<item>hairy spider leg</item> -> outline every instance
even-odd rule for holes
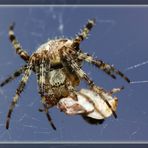
[[[55,131],[56,129],[56,127],[52,121],[52,119],[49,113],[48,108],[45,104],[43,104],[44,106],[44,110],[46,114],[46,116],[50,124]]]
[[[16,93],[14,97],[13,96],[13,101],[11,102],[7,116],[6,125],[6,129],[10,128],[9,127],[11,115],[15,107],[15,106],[17,103],[19,99],[20,95],[24,89],[24,88],[27,83],[29,77],[31,73],[32,64],[29,64],[25,71],[24,70],[24,74],[22,78],[16,91]]]
[[[115,79],[116,77],[111,73],[114,73],[118,75],[128,82],[129,84],[130,82],[129,78],[126,77],[123,73],[116,69],[112,66],[108,64],[103,62],[102,60],[94,59],[91,55],[84,53],[80,52],[82,53],[79,52],[78,54],[78,58],[82,60],[86,60],[85,61],[90,63],[94,65],[105,72],[105,73],[109,75],[113,78]]]
[[[14,72],[14,73],[9,76],[7,77],[9,78],[7,78],[0,83],[0,87],[2,87],[7,84],[9,83],[18,77],[23,73],[24,73],[25,69],[26,71],[27,65],[28,64],[21,66],[21,67]]]
[[[39,66],[39,71],[35,74],[37,74],[37,79],[39,87],[39,93],[42,99],[44,100],[44,96],[45,92],[44,91],[44,86],[46,77],[47,69],[50,67],[48,66],[50,65],[46,64],[45,59],[43,56],[41,60],[39,60],[39,64],[38,62]],[[52,119],[49,113],[48,109],[49,109],[46,105],[42,103],[44,107],[44,109],[39,109],[40,112],[43,112],[44,111],[49,122],[51,126],[55,131],[56,129],[56,128],[53,122],[52,123]]]
[[[95,92],[99,94],[101,97],[111,110],[115,118],[117,118],[117,116],[115,112],[112,108],[108,101],[106,100],[102,93],[102,92],[106,93],[106,91],[102,88],[98,87],[94,84],[93,80],[90,79],[85,72],[81,69],[80,68],[71,56],[71,55],[65,52],[64,51],[62,55],[63,55],[62,61],[64,58],[66,62],[67,60],[66,64],[67,62],[67,65],[72,66],[70,67],[74,70],[72,71],[75,71],[78,76],[86,81],[91,89]]]
[[[56,130],[56,127],[53,122],[48,110],[49,110],[49,106],[48,108],[45,104],[42,103],[44,107],[44,109],[39,109],[40,112],[45,112],[46,116],[48,120],[48,121],[53,129]],[[41,97],[44,101],[44,96],[40,94]]]
[[[16,24],[12,23],[9,28],[9,38],[12,44],[15,49],[17,54],[25,61],[28,62],[30,57],[26,51],[22,48],[20,44],[16,38],[13,29],[14,31],[14,25]]]
[[[43,103],[44,109],[39,108],[38,111],[41,112],[45,112],[46,114],[46,116],[53,129],[56,130],[56,127],[52,121],[52,119],[50,115],[48,110],[49,108],[44,104]]]
[[[88,22],[84,28],[82,30],[76,37],[73,42],[72,47],[73,48],[78,49],[80,48],[78,48],[81,42],[85,39],[86,39],[90,31],[93,27],[95,24],[95,19],[90,19],[92,20],[88,20]]]

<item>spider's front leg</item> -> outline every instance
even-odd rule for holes
[[[112,112],[115,118],[117,117],[116,113],[115,112],[112,108],[108,101],[106,100],[103,94],[103,93],[107,93],[104,89],[99,87],[95,85],[93,81],[89,78],[85,72],[81,69],[80,68],[71,55],[72,54],[67,53],[66,48],[64,49],[66,50],[61,53],[62,57],[63,66],[64,65],[66,65],[72,68],[73,72],[74,72],[82,79],[86,80],[86,81],[88,84],[90,88],[91,89],[95,92],[99,94],[104,101],[108,106]]]
[[[24,73],[25,69],[26,71],[27,65],[28,64],[22,66],[22,67],[17,70],[7,78],[3,81],[0,83],[0,87],[2,87],[12,81],[18,77],[23,73]]]
[[[14,31],[14,23],[10,25],[9,30],[9,38],[12,44],[15,49],[17,54],[26,62],[28,62],[30,58],[29,54],[22,48],[20,44],[17,40],[16,38],[13,29]]]
[[[80,52],[78,52],[78,58],[81,60],[85,60],[85,61],[90,63],[94,65],[105,72],[105,73],[109,75],[113,78],[115,79],[116,78],[114,74],[112,73],[114,73],[120,76],[124,79],[129,83],[130,83],[129,77],[128,79],[123,73],[116,69],[112,66],[106,63],[105,63],[101,60],[95,59],[91,56],[88,54]]]
[[[23,76],[19,85],[16,91],[16,95],[14,96],[13,101],[12,101],[10,106],[9,109],[7,116],[6,125],[6,129],[10,128],[9,127],[11,115],[15,107],[15,106],[17,103],[19,99],[20,95],[24,89],[25,86],[31,73],[32,65],[33,64],[29,64],[24,72],[24,76]]]
[[[87,38],[88,35],[90,31],[93,27],[95,24],[95,19],[90,19],[92,20],[88,20],[88,22],[82,30],[76,37],[73,42],[72,47],[73,48],[77,50],[78,49],[79,51],[79,46],[82,41]]]
[[[28,63],[28,62],[30,58],[30,57],[27,52],[23,50],[20,44],[17,40],[14,33],[13,28],[14,30],[14,23],[10,25],[9,30],[9,38],[12,44],[15,49],[17,54],[26,62]],[[26,70],[27,66],[28,65],[24,65],[17,70],[11,75],[3,81],[0,83],[0,87],[2,87],[6,84],[10,82],[22,74]]]

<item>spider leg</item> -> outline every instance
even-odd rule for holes
[[[22,65],[24,66],[20,66],[22,67],[17,70],[7,78],[0,83],[0,87],[2,87],[10,82],[15,79],[23,73],[27,67],[27,65]]]
[[[39,61],[39,71],[37,75],[37,79],[39,87],[39,93],[43,101],[44,99],[45,91],[44,93],[45,89],[44,87],[46,76],[46,72],[49,67],[49,65],[46,65],[44,57],[43,59]],[[56,128],[53,122],[52,123],[52,119],[50,115],[48,109],[50,108],[48,107],[43,103],[42,103],[44,107],[44,109],[39,109],[40,112],[45,112],[47,118],[50,124],[55,131],[56,129]]]
[[[45,87],[44,89],[45,85],[44,86],[46,77],[47,72],[46,74],[47,69],[46,71],[47,67],[47,66],[45,62],[45,59],[44,58],[38,61],[38,63],[39,67],[38,65],[39,68],[37,74],[36,72],[38,85],[39,87],[39,91],[41,92],[38,92],[42,95],[44,95]]]
[[[15,49],[17,54],[25,61],[28,62],[28,61],[30,57],[27,52],[23,50],[20,44],[17,40],[14,33],[13,28],[14,30],[14,23],[10,25],[9,30],[9,38],[12,44]]]
[[[88,22],[81,32],[77,35],[73,42],[72,47],[76,49],[80,49],[78,48],[81,42],[85,39],[86,39],[90,31],[95,24],[95,19],[91,19],[93,20],[88,20]]]
[[[44,112],[46,113],[46,116],[50,124],[55,131],[56,129],[56,127],[52,121],[52,119],[49,113],[48,108],[45,104],[43,104],[44,108]]]
[[[50,124],[55,131],[56,129],[56,127],[52,121],[52,119],[49,113],[48,108],[45,104],[43,104],[44,108],[44,109],[39,108],[39,110],[37,111],[41,112],[45,112],[46,114],[46,116]]]
[[[62,57],[63,65],[64,63],[68,65],[69,65],[78,76],[86,81],[91,89],[95,92],[99,94],[103,100],[108,106],[112,112],[115,118],[117,118],[117,116],[115,112],[112,108],[108,101],[106,100],[103,94],[103,93],[107,93],[106,92],[103,88],[99,87],[94,84],[93,80],[91,80],[85,72],[81,69],[80,68],[71,56],[65,52],[63,52]]]
[[[105,73],[109,75],[113,78],[115,79],[116,77],[111,73],[114,73],[118,75],[124,79],[129,83],[130,83],[130,81],[123,73],[116,69],[112,66],[106,63],[105,63],[101,60],[95,59],[91,56],[88,54],[84,53],[80,52],[82,53],[79,52],[78,54],[78,58],[82,60],[84,60],[94,65],[105,72]]]
[[[11,115],[15,107],[15,106],[17,103],[19,99],[20,95],[24,89],[25,86],[31,73],[31,69],[32,67],[30,63],[29,65],[24,72],[24,76],[23,76],[21,81],[16,91],[16,95],[14,97],[12,102],[11,102],[7,116],[6,125],[6,129],[10,128],[9,127]]]

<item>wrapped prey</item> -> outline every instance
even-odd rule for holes
[[[112,115],[112,111],[108,105],[106,103],[101,97],[100,95],[91,90],[87,89],[82,89],[78,92],[76,92],[77,98],[68,97],[64,98],[63,98],[58,102],[57,106],[60,110],[69,115],[81,115],[84,117],[89,117],[93,119],[102,120]],[[117,107],[118,101],[117,97],[113,97],[112,94],[117,92],[121,90],[119,89],[113,89],[110,93],[102,92],[103,97],[107,100],[113,110],[116,111]]]

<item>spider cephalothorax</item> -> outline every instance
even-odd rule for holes
[[[130,82],[128,78],[124,76],[121,72],[117,70],[112,66],[103,62],[102,60],[94,59],[91,55],[84,53],[79,47],[80,43],[87,37],[89,32],[95,23],[95,19],[93,19],[88,21],[88,22],[82,31],[73,39],[61,38],[53,40],[48,41],[42,45],[30,56],[27,52],[23,50],[20,44],[17,40],[15,36],[13,31],[14,25],[10,25],[9,36],[10,40],[16,50],[16,53],[27,63],[24,65],[4,81],[0,85],[3,86],[14,79],[19,76],[23,73],[24,74],[20,83],[16,91],[16,93],[11,104],[7,116],[6,127],[8,130],[11,115],[15,106],[19,99],[19,97],[25,86],[32,71],[36,74],[39,88],[39,93],[41,97],[41,101],[45,109],[40,109],[40,111],[44,111],[49,121],[54,129],[56,129],[54,125],[51,120],[51,118],[49,114],[48,109],[58,104],[61,99],[66,97],[66,99],[70,98],[75,100],[74,105],[79,104],[77,99],[81,98],[78,93],[77,87],[82,79],[86,81],[91,90],[91,93],[97,93],[99,96],[106,104],[114,116],[116,117],[115,109],[111,106],[107,98],[112,95],[112,93],[108,93],[104,89],[100,87],[95,85],[94,83],[82,69],[81,70],[83,61],[89,62],[102,70],[113,78],[116,78],[114,74],[117,74],[124,78],[128,82]],[[87,117],[87,112],[85,112],[85,116],[83,113],[83,118]],[[82,107],[85,107],[83,103]],[[90,103],[87,100],[86,102]],[[85,93],[82,94],[85,95]],[[62,111],[62,106],[61,109]]]

